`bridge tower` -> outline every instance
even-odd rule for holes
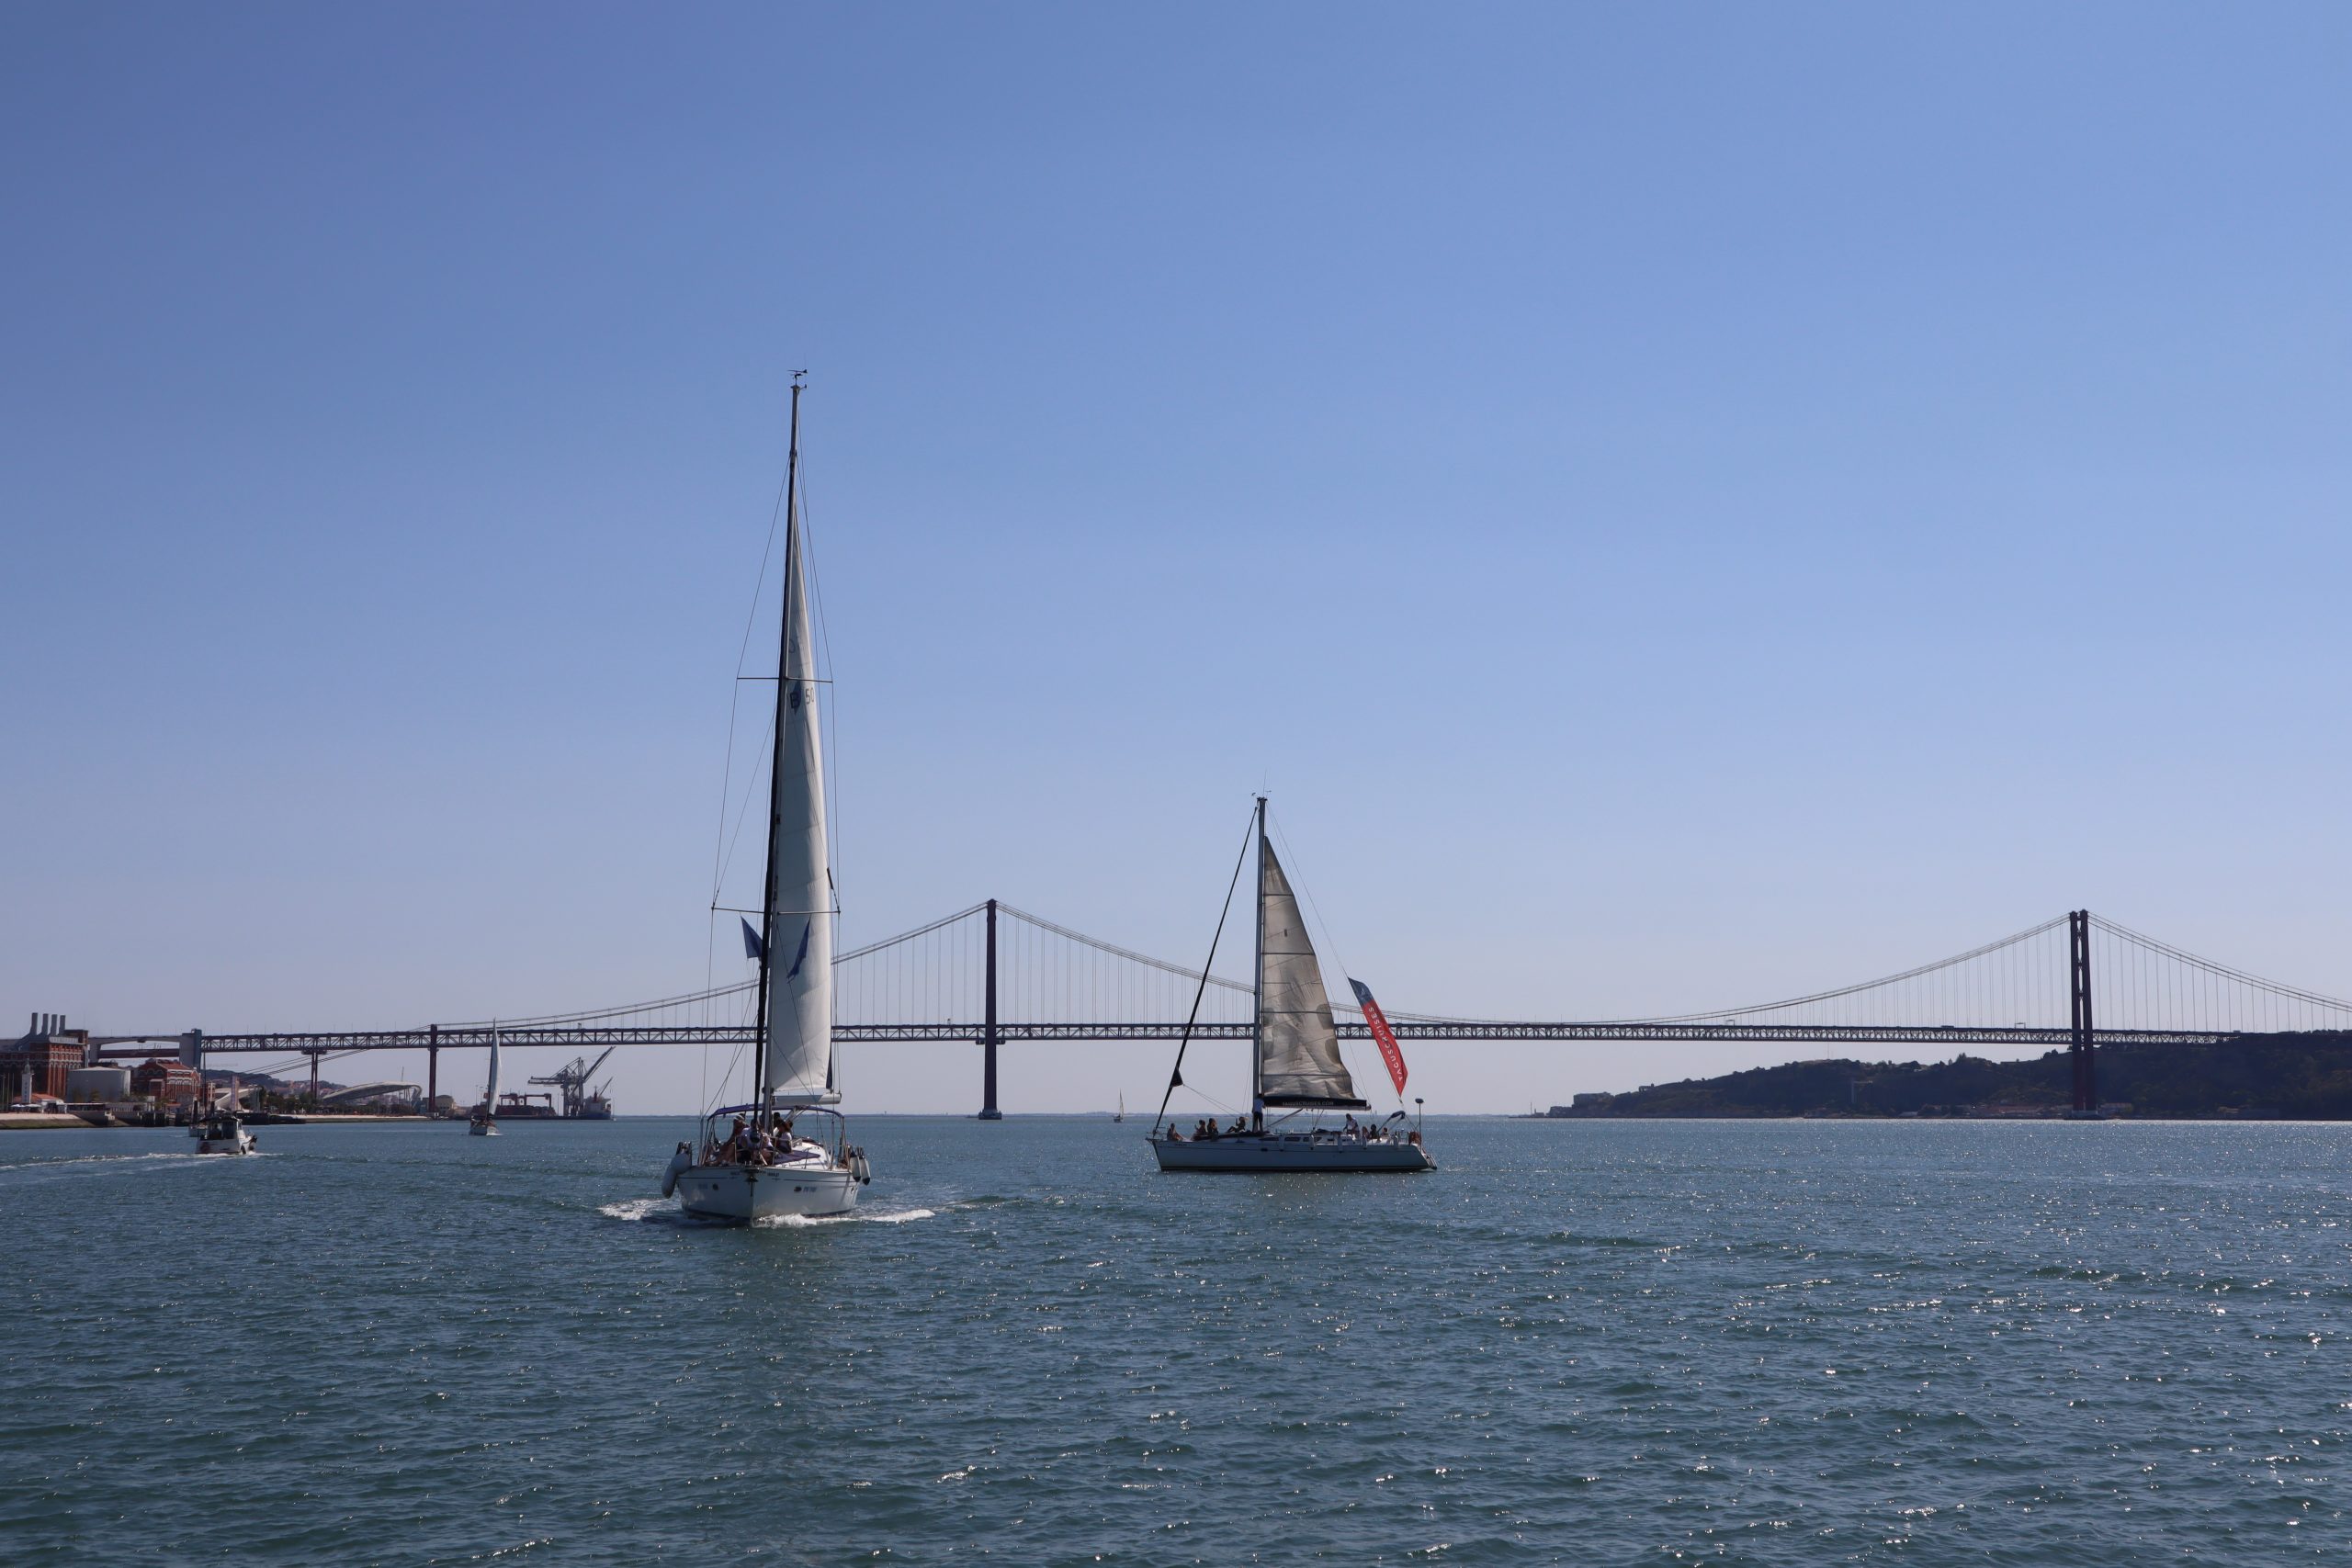
[[[998,1008],[998,899],[989,898],[986,908],[986,944],[983,1050],[983,1106],[977,1116],[981,1121],[1001,1120],[1002,1115],[998,1104],[998,1054],[1000,1043]]]
[[[2072,1070],[2073,1112],[2077,1115],[2095,1115],[2099,1106],[2095,1053],[2088,911],[2077,910],[2069,913],[2071,964],[2071,1030],[2070,1056]]]

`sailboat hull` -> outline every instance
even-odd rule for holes
[[[853,1171],[841,1168],[797,1170],[787,1167],[749,1168],[731,1166],[693,1166],[676,1174],[674,1192],[684,1213],[698,1218],[740,1223],[792,1215],[814,1217],[848,1213],[856,1205],[860,1183]]]
[[[1244,1134],[1201,1141],[1149,1140],[1162,1171],[1250,1173],[1313,1172],[1376,1173],[1412,1173],[1434,1168],[1434,1163],[1420,1145],[1401,1142],[1366,1142],[1297,1134]]]

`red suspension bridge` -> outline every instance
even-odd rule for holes
[[[2352,1002],[2269,980],[2195,955],[2089,912],[2076,910],[1931,964],[1853,985],[1750,1006],[1661,1017],[1593,1021],[1518,1021],[1389,1011],[1401,1041],[1719,1042],[1928,1048],[2067,1049],[2072,1057],[2075,1109],[2096,1109],[2098,1048],[2125,1043],[2222,1044],[2254,1035],[2352,1032]],[[1194,1039],[1247,1039],[1250,1032],[1250,985],[1120,947],[992,899],[835,958],[836,1037],[864,1043],[968,1043],[979,1048],[982,1111],[996,1111],[999,1050],[1015,1042],[1163,1042],[1181,1036],[1196,991],[1202,998]],[[753,987],[749,981],[625,1006],[497,1021],[498,1038],[514,1047],[750,1046]],[[112,1035],[92,1040],[107,1057],[142,1056],[156,1042],[175,1042],[185,1061],[232,1052],[306,1060],[315,1081],[319,1064],[369,1051],[425,1051],[435,1090],[440,1050],[488,1047],[490,1020],[384,1030]],[[1342,1037],[1368,1035],[1356,1010],[1334,1000]]]

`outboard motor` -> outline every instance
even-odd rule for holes
[[[662,1183],[662,1194],[666,1198],[673,1196],[678,1177],[693,1166],[693,1156],[688,1143],[680,1142],[672,1160],[665,1169]]]

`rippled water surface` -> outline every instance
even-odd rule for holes
[[[1431,1122],[1441,1171],[1422,1178],[1159,1176],[1134,1122],[861,1119],[878,1172],[860,1219],[740,1231],[688,1225],[651,1195],[680,1122],[519,1126],[488,1141],[456,1124],[261,1129],[263,1157],[198,1160],[181,1134],[0,1133],[0,1201],[9,1221],[0,1419],[0,1558],[11,1563],[213,1560],[258,1562],[1004,1562],[1017,1563],[1843,1562],[2052,1563],[2334,1559],[2352,1551],[2344,1446],[2352,1417],[2352,1127]]]

